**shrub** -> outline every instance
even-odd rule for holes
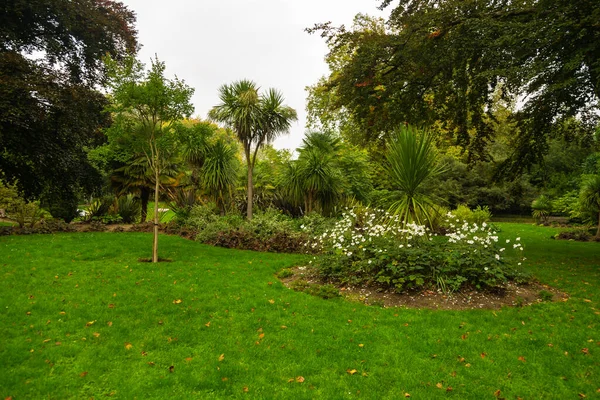
[[[480,225],[484,223],[489,223],[492,215],[488,207],[486,206],[483,207],[479,206],[473,210],[469,209],[466,205],[459,205],[456,209],[451,212],[454,216],[454,217],[462,222],[466,222],[472,224],[476,224]]]
[[[190,218],[193,209],[197,202],[196,193],[194,189],[186,189],[177,187],[170,191],[169,194],[170,201],[168,205],[175,215],[175,222],[179,224],[184,224],[186,220]]]
[[[129,195],[120,197],[117,202],[117,211],[121,218],[122,218],[122,222],[127,224],[131,223],[135,223],[139,217],[141,212],[141,205],[139,199],[130,193]]]
[[[92,200],[88,208],[87,213],[85,216],[85,221],[88,222],[94,220],[98,221],[101,217],[108,215],[110,209],[113,204],[114,200],[113,196],[103,196],[103,197]]]
[[[548,197],[543,194],[536,199],[532,202],[531,206],[532,210],[532,215],[538,223],[542,222],[546,223],[552,211],[552,203]]]
[[[505,255],[507,250],[498,243],[496,232],[486,224],[453,223],[457,218],[449,213],[447,222],[450,231],[444,236],[431,235],[429,229],[421,225],[411,224],[404,225],[398,218],[381,211],[367,211],[361,216],[350,209],[334,227],[307,244],[308,248],[323,247],[325,254],[313,259],[320,271],[325,277],[349,284],[375,284],[393,288],[398,292],[429,287],[435,287],[446,292],[456,291],[467,285],[480,289],[501,287],[509,280],[515,279],[520,273]],[[518,237],[512,244],[508,241],[505,245],[520,254],[523,248]]]
[[[69,189],[53,188],[42,195],[42,206],[49,211],[52,217],[64,220],[68,224],[79,215],[77,209],[77,196]]]
[[[554,236],[555,239],[564,240],[569,240],[580,241],[584,242],[589,241],[592,237],[587,228],[578,228],[574,229],[567,230],[560,232]]]

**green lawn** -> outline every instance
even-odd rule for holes
[[[580,393],[590,398],[600,396],[600,306],[600,243],[565,242],[548,239],[556,230],[519,224],[500,224],[505,237],[519,237],[526,246],[527,268],[545,282],[571,293],[569,301],[500,310],[449,311],[385,309],[337,300],[324,300],[284,288],[273,275],[279,269],[302,262],[302,257],[212,248],[176,237],[160,236],[160,255],[174,261],[157,265],[136,262],[138,258],[150,256],[151,235],[138,233],[94,233],[0,237],[0,398],[105,398],[227,398],[402,398],[406,392],[413,398],[493,399],[499,389],[499,397],[577,399]]]

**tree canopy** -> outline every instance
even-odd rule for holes
[[[105,96],[96,90],[104,79],[104,70],[101,58],[107,54],[118,60],[136,49],[135,14],[118,1],[66,0],[8,0],[0,9],[0,123],[0,167],[9,181],[17,181],[20,188],[30,198],[44,196],[50,206],[66,203],[69,210],[56,211],[57,216],[71,218],[76,204],[76,194],[81,191],[91,192],[95,187],[100,177],[87,160],[86,149],[95,146],[103,140],[100,128],[109,124],[110,119],[103,111],[106,105]]]
[[[503,97],[518,102],[513,117],[519,129],[513,152],[504,164],[504,170],[516,173],[541,160],[547,149],[547,140],[565,120],[576,117],[592,131],[598,120],[598,101],[600,95],[600,3],[594,0],[525,0],[516,2],[507,0],[401,0],[392,10],[387,23],[363,16],[358,16],[352,29],[336,28],[327,23],[317,25],[308,32],[321,32],[331,49],[328,58],[332,74],[311,91],[317,94],[319,88],[330,96],[325,103],[313,95],[313,103],[342,114],[347,120],[348,114],[358,127],[353,134],[355,140],[361,142],[383,141],[393,129],[403,123],[431,126],[440,122],[443,131],[466,150],[471,160],[487,159],[486,145],[493,140],[493,94],[500,89]],[[382,8],[391,7],[392,1],[386,0],[381,3]]]

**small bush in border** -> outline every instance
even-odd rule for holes
[[[427,227],[414,224],[403,224],[398,217],[379,210],[366,210],[360,213],[350,210],[344,213],[342,219],[331,229],[304,245],[309,249],[323,249],[324,255],[312,259],[324,276],[349,285],[366,284],[383,285],[401,291],[435,287],[447,293],[457,291],[466,286],[482,289],[501,287],[509,280],[527,280],[516,267],[521,264],[523,247],[519,239],[501,244],[493,228],[486,223],[476,224],[462,222],[449,213],[445,222],[450,230],[443,236],[432,235]],[[518,261],[516,265],[506,255],[508,249],[516,254]]]

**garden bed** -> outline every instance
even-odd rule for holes
[[[507,283],[504,288],[486,291],[478,291],[471,288],[450,294],[445,294],[440,290],[426,290],[401,293],[375,286],[353,287],[345,285],[339,286],[332,282],[322,278],[314,268],[297,266],[289,269],[294,274],[281,279],[282,283],[289,288],[296,289],[300,286],[305,286],[304,282],[314,287],[333,284],[338,287],[340,295],[351,301],[355,301],[369,305],[374,305],[384,307],[399,307],[456,310],[485,309],[499,309],[503,307],[521,307],[545,301],[565,301],[569,300],[569,295],[550,286],[533,281],[526,284]],[[297,284],[302,281],[302,285]]]

